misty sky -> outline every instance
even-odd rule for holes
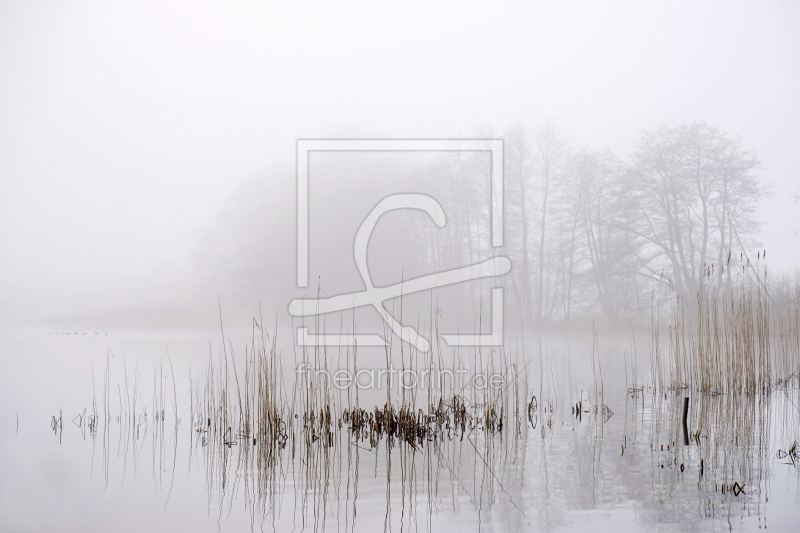
[[[762,160],[764,182],[773,186],[773,196],[762,204],[763,242],[774,269],[800,265],[800,205],[791,198],[800,184],[797,159],[800,137],[800,7],[794,2],[617,3],[614,7],[565,2],[556,7],[535,3],[349,3],[129,2],[127,6],[98,2],[1,1],[0,6],[0,320],[23,315],[37,316],[126,297],[151,283],[163,287],[191,272],[190,253],[227,198],[247,179],[293,166],[297,138],[354,137],[385,138],[443,138],[471,136],[483,125],[498,133],[517,120],[533,126],[551,116],[576,147],[609,147],[623,157],[630,153],[640,130],[674,122],[703,120],[740,135]],[[275,172],[276,187],[294,187],[290,174]],[[293,233],[295,220],[274,221]]]

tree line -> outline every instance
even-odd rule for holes
[[[664,290],[693,297],[711,278],[720,286],[726,273],[748,259],[743,252],[754,249],[759,228],[756,211],[767,190],[758,179],[759,160],[738,137],[704,123],[669,125],[640,133],[632,154],[626,160],[607,150],[574,149],[551,120],[533,128],[515,124],[504,133],[505,222],[505,249],[501,252],[511,258],[514,266],[506,283],[506,306],[525,323],[571,319],[580,315],[602,314],[613,318],[650,313],[654,293]],[[396,234],[396,241],[410,240],[418,245],[415,254],[410,246],[384,246],[378,261],[390,265],[403,264],[407,271],[412,261],[442,269],[474,263],[497,252],[490,249],[488,160],[470,154],[444,158],[431,174],[437,192],[433,195],[443,204],[450,221],[443,231],[421,217],[409,215]]]
[[[609,317],[646,316],[653,308],[654,295],[663,291],[693,296],[711,279],[718,286],[737,267],[747,262],[746,252],[755,249],[760,228],[756,210],[767,192],[757,175],[761,163],[739,137],[704,123],[666,125],[640,133],[632,153],[624,159],[608,149],[593,150],[573,147],[551,120],[532,128],[518,123],[497,136],[485,131],[478,136],[504,139],[504,249],[492,249],[490,237],[490,157],[480,152],[452,153],[398,170],[395,181],[410,190],[420,185],[442,204],[449,222],[441,229],[421,213],[396,213],[377,227],[369,245],[369,269],[387,281],[468,265],[498,254],[510,256],[513,270],[500,282],[506,289],[506,313],[524,323],[540,323],[601,314]],[[196,259],[249,297],[290,296],[285,287],[294,285],[294,240],[291,189],[278,193],[269,179],[254,182],[205,235]],[[347,206],[363,218],[376,201],[371,195],[359,205],[359,191],[377,169],[356,177],[338,199],[335,185],[326,194],[333,208]],[[498,281],[487,280],[447,289],[443,294],[467,310]],[[319,269],[312,262],[312,271],[324,288],[339,272],[323,261]],[[336,239],[340,229],[333,222],[311,241],[324,243]],[[350,250],[355,229],[343,224],[343,254]],[[330,293],[353,289],[333,285]],[[353,270],[352,265],[342,264],[341,272]],[[312,197],[314,213],[321,209]]]

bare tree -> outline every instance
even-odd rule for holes
[[[605,314],[615,316],[628,309],[634,296],[632,281],[636,273],[629,259],[635,251],[625,229],[618,224],[620,213],[624,208],[620,177],[623,166],[621,161],[607,149],[596,153],[583,151],[572,157],[571,170],[576,210],[576,225],[580,230],[579,242],[582,246],[580,252],[582,262],[586,264],[585,275],[588,291],[592,296],[597,308]]]
[[[569,151],[566,141],[560,134],[553,121],[548,119],[539,127],[534,142],[535,188],[532,192],[536,199],[535,207],[537,211],[538,235],[538,254],[535,308],[535,319],[539,320],[543,319],[543,307],[546,299],[545,288],[545,274],[547,270],[545,259],[545,250],[547,243],[547,233],[549,217],[553,208],[552,203],[564,179],[564,172],[569,155]]]
[[[534,177],[533,145],[528,131],[522,124],[517,124],[506,133],[504,147],[506,183],[509,191],[506,197],[506,203],[508,231],[508,247],[511,254],[515,256],[515,263],[520,265],[519,271],[513,273],[514,281],[520,301],[523,317],[529,319],[532,315],[532,305],[533,299],[531,285],[530,236],[532,225],[531,202],[533,197]]]
[[[756,207],[765,192],[752,173],[759,161],[735,139],[711,126],[701,123],[693,123],[688,125],[666,126],[641,134],[628,176],[626,190],[634,200],[632,216],[628,216],[628,229],[643,245],[639,257],[644,274],[659,280],[665,271],[680,294],[693,294],[702,287],[704,275],[713,259],[721,263],[735,242],[744,247],[759,228],[754,216]]]

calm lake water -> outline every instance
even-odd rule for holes
[[[478,426],[439,443],[368,442],[355,439],[346,427],[335,427],[329,442],[303,445],[302,417],[288,422],[286,431],[296,435],[267,468],[247,437],[235,436],[216,443],[206,436],[195,415],[199,398],[189,383],[203,383],[210,352],[216,362],[222,351],[219,331],[164,332],[74,331],[29,329],[0,332],[0,528],[4,531],[381,531],[751,531],[765,528],[775,531],[798,531],[800,522],[800,476],[796,443],[800,441],[800,397],[796,386],[764,396],[714,395],[682,391],[655,392],[648,385],[648,336],[599,335],[593,358],[591,336],[526,336],[525,349],[512,343],[508,351],[521,368],[522,404],[518,420],[507,414],[502,432]],[[292,380],[297,356],[288,330],[278,339],[285,381]],[[245,346],[250,344],[250,331],[230,331],[229,335],[239,373],[244,373]],[[383,351],[359,352],[359,367],[376,368],[386,365]],[[386,389],[360,392],[359,405],[367,409],[386,400]],[[691,398],[685,434],[681,420],[685,395]],[[337,414],[353,402],[341,399]],[[536,395],[536,409],[524,409]],[[419,391],[416,405],[425,404]]]

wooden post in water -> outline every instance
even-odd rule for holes
[[[689,403],[689,397],[685,397],[684,400],[682,422],[684,437],[684,445],[689,446],[689,440],[687,424],[687,419]]]

